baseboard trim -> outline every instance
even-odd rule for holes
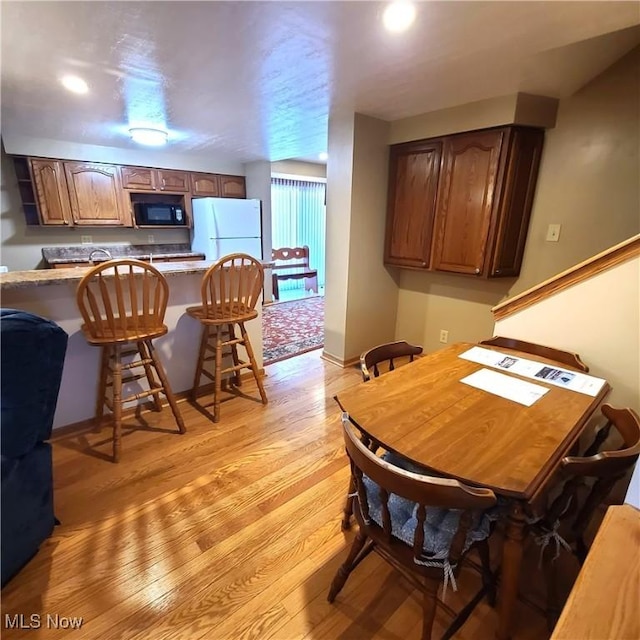
[[[342,368],[348,368],[355,365],[359,363],[360,359],[359,356],[357,356],[344,360],[333,355],[328,353],[323,349],[321,356],[322,359],[330,363],[338,366]]]
[[[93,431],[97,427],[95,417],[87,419],[61,426],[53,429],[49,442],[57,439]],[[123,419],[127,419],[139,413],[141,414],[153,411],[153,404],[149,401],[145,401],[129,408],[125,409],[122,414]],[[177,402],[184,402],[189,400],[191,395],[191,388],[174,394]],[[200,386],[198,395],[213,394],[214,388],[214,383],[212,382]],[[242,380],[253,378],[252,372],[245,372],[240,375]],[[266,375],[264,368],[260,368],[258,372],[261,377],[265,377]],[[169,406],[165,397],[162,402],[162,406],[163,410]],[[222,380],[222,389],[226,391],[227,385],[227,380]],[[105,414],[104,422],[110,414]]]

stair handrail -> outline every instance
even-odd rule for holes
[[[524,291],[500,303],[491,309],[495,320],[499,320],[534,304],[540,300],[546,298],[612,267],[640,255],[640,233],[626,240]]]

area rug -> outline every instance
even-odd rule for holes
[[[314,296],[297,300],[276,303],[263,307],[263,357],[265,366],[323,346],[324,334],[324,296]]]

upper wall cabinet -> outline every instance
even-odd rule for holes
[[[190,188],[189,181],[189,174],[183,171],[147,168],[123,166],[120,169],[122,184],[123,188],[133,191],[159,191],[185,193],[189,192]]]
[[[153,169],[136,167],[122,166],[120,169],[121,179],[123,188],[135,191],[156,191],[156,174]]]
[[[388,203],[390,214],[387,219],[385,254],[385,263],[408,267],[425,268],[429,267],[433,225],[442,148],[442,141],[436,140],[423,143],[393,146],[391,150],[389,192]]]
[[[29,160],[33,186],[42,224],[67,226],[72,223],[71,207],[62,162],[56,160],[36,159]]]
[[[13,159],[19,188],[27,224],[32,225],[133,227],[132,202],[167,202],[183,205],[190,219],[191,196],[211,196],[233,198],[246,198],[245,176],[237,176],[201,173],[176,170],[114,165],[17,156]]]
[[[191,191],[193,196],[216,197],[220,196],[220,188],[219,177],[217,174],[199,173],[192,173],[190,174],[191,184]]]
[[[115,226],[132,226],[129,208],[124,206],[124,202],[118,168],[117,166],[91,163],[64,162],[64,166],[74,225],[83,225],[100,226],[104,225]]]
[[[246,198],[246,182],[244,176],[219,175],[220,193],[220,197],[237,198]]]
[[[392,265],[489,277],[515,276],[519,274],[544,136],[543,130],[517,127],[505,127],[449,136],[437,139],[391,146],[390,175],[385,263]]]
[[[187,172],[172,170],[158,169],[157,173],[158,189],[162,191],[173,192],[186,193],[190,192],[189,175]]]
[[[432,267],[437,270],[476,275],[482,273],[488,242],[488,234],[491,221],[493,200],[496,193],[496,184],[500,157],[505,131],[487,131],[452,137],[444,140],[444,155],[435,220],[435,240]]]

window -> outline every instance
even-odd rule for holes
[[[321,182],[282,178],[271,178],[272,220],[272,246],[276,248],[309,245],[310,267],[317,269],[319,286],[323,288],[325,280],[325,183]],[[291,289],[305,286],[302,280],[284,280],[280,285],[280,289]]]

